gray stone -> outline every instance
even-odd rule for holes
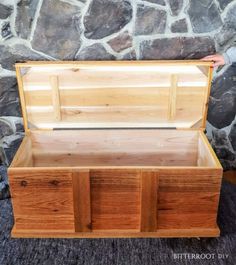
[[[188,32],[188,25],[187,27],[186,19],[182,19],[178,20],[173,23],[172,23],[171,27],[171,31],[174,33],[183,33]]]
[[[178,16],[178,15],[180,12],[183,6],[183,0],[168,0],[170,6],[171,12],[173,16]]]
[[[44,0],[40,12],[40,16],[37,23],[32,42],[32,47],[36,50],[38,50],[58,59],[73,59],[81,44],[80,37],[81,32],[79,28],[80,14],[80,7],[56,0]]]
[[[234,119],[236,114],[236,86],[235,71],[235,67],[231,66],[225,71],[223,75],[218,76],[212,83],[211,95],[209,105],[208,116],[208,120],[214,127],[219,128],[223,128],[230,125]]]
[[[13,134],[15,135],[6,136],[0,140],[0,157],[3,162],[4,165],[9,166],[13,159],[15,154],[21,143],[24,136],[23,134]]]
[[[197,33],[201,33],[210,32],[217,29],[221,26],[222,26],[222,22],[219,11],[215,3],[211,1],[200,1],[190,0],[190,3],[188,11],[189,16],[192,26],[194,32]]]
[[[14,133],[14,129],[11,124],[11,123],[6,120],[7,119],[2,119],[0,116],[0,139],[5,136],[10,135]]]
[[[8,18],[11,14],[13,10],[14,9],[10,6],[7,6],[0,3],[0,19],[4,19]]]
[[[24,128],[23,121],[19,122],[15,124],[16,128],[16,132],[24,132]]]
[[[140,59],[154,60],[155,59],[196,59],[201,58],[209,54],[215,53],[215,49],[214,42],[211,38],[207,37],[194,37],[196,38],[191,37],[187,38],[188,37],[177,37],[175,38],[169,38],[150,40],[143,41],[140,46]]]
[[[23,121],[24,120],[20,117],[6,116],[0,116],[0,139],[3,137],[11,135],[18,132],[24,132]]]
[[[231,128],[229,135],[229,138],[232,146],[235,151],[236,151],[236,121],[235,121]]]
[[[136,60],[137,58],[135,50],[133,50],[127,53],[123,56],[123,60]]]
[[[16,78],[14,77],[4,77],[0,78],[0,116],[21,116],[21,112],[20,108],[19,97],[16,82]]]
[[[76,55],[76,59],[81,60],[114,60],[115,58],[114,56],[107,52],[103,46],[100,44],[96,43],[92,45],[84,48]]]
[[[202,6],[203,4],[204,7],[208,7],[212,4],[214,0],[198,0],[199,4],[200,2]]]
[[[214,129],[212,132],[213,139],[215,143],[217,143],[218,146],[228,146],[228,148],[230,147],[229,140],[227,135],[225,131],[226,130],[222,130]]]
[[[29,48],[21,44],[15,44],[14,46],[10,46],[0,45],[0,61],[3,68],[10,70],[14,70],[14,64],[17,62],[21,62],[27,60],[45,60],[46,58],[39,54],[33,51]]]
[[[219,33],[216,35],[216,39],[217,43],[221,46],[224,46],[230,42],[231,42],[234,40],[236,40],[236,34],[235,36],[236,28],[236,4],[234,4],[228,11],[225,17],[223,26]]]
[[[136,17],[135,28],[135,35],[149,35],[161,33],[164,33],[166,24],[166,18],[167,16],[165,11],[156,9],[157,8],[150,7],[143,5],[138,5]]]
[[[230,161],[222,159],[220,159],[220,162],[225,172],[226,171],[235,169],[235,163],[233,163]]]
[[[84,33],[86,38],[93,39],[100,39],[110,35],[119,31],[127,24],[131,21],[132,17],[132,7],[129,1],[125,0],[93,0],[89,6],[88,10],[84,18],[84,23],[85,31]]]
[[[236,91],[236,68],[233,66],[229,67],[228,67],[226,71],[221,75],[220,75],[213,80],[212,85],[211,91],[211,95],[213,98],[220,99],[223,94],[227,93],[231,93]]]
[[[216,154],[219,159],[222,159],[230,161],[234,161],[235,159],[235,153],[231,152],[227,147],[215,147],[214,149]]]
[[[227,92],[229,93],[225,93],[219,98],[221,99],[216,99],[211,97],[209,103],[208,117],[207,118],[208,120],[214,127],[219,128],[223,128],[230,125],[235,118],[236,112],[236,93],[231,93]]]
[[[26,39],[29,37],[31,30],[32,23],[34,19],[37,6],[39,2],[38,0],[21,0],[17,5],[17,12],[16,19],[15,23],[16,31],[19,37]]]
[[[132,47],[132,36],[128,33],[130,32],[126,31],[122,33],[121,34],[114,38],[109,41],[108,42],[108,43],[114,51],[119,52],[120,52],[130,47]]]
[[[11,38],[13,35],[11,29],[10,23],[8,22],[4,22],[6,23],[3,23],[1,30],[1,34],[2,38],[6,40],[7,39]]]
[[[6,199],[10,197],[9,185],[8,181],[7,172],[7,168],[4,166],[0,166],[0,200]]]
[[[235,0],[218,0],[221,10],[224,10],[226,6],[230,3],[234,1]]]
[[[158,4],[163,6],[167,5],[166,4],[164,0],[142,0],[145,1],[152,3]]]
[[[217,155],[220,160],[221,163],[224,170],[228,170],[233,168],[236,163],[236,155],[232,148],[229,137],[224,129],[213,129],[212,132],[212,139],[211,144]]]

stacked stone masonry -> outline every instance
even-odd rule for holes
[[[227,0],[92,0],[1,0],[0,7],[0,146],[0,157],[1,163],[8,166],[23,136],[23,130],[17,86],[14,69],[14,62],[28,60],[120,60],[185,59],[199,58],[216,52],[222,52],[231,46],[236,45],[236,1]],[[207,132],[213,146],[225,169],[236,168],[236,67],[232,66],[219,69],[215,72],[209,108]]]

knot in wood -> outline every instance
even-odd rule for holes
[[[26,187],[28,183],[26,183],[28,182],[24,180],[22,181],[21,181],[20,185],[24,187]]]

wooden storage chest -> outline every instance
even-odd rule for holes
[[[16,69],[26,134],[8,170],[15,222],[12,232],[13,237],[214,237],[219,235],[219,229],[216,222],[221,183],[222,168],[204,133],[212,72],[211,62],[193,61],[131,61],[129,62],[32,62],[16,64]]]

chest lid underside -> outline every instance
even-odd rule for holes
[[[210,90],[210,86],[212,75],[212,63],[199,61],[120,61],[82,62],[29,62],[16,64],[16,69],[25,128],[26,131],[30,129],[61,129],[84,128],[204,128],[206,122],[207,106]]]

